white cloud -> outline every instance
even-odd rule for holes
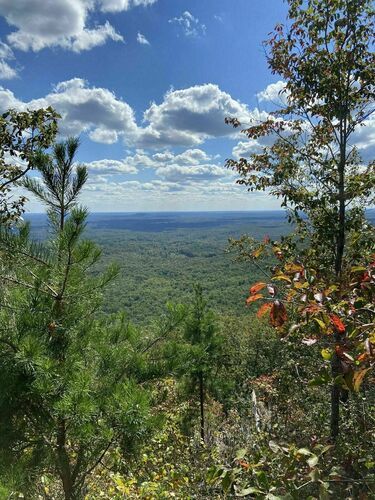
[[[141,169],[153,169],[158,176],[166,179],[176,175],[180,180],[187,179],[187,175],[195,177],[205,175],[212,178],[221,177],[228,175],[228,170],[213,164],[208,163],[216,159],[200,149],[189,149],[179,154],[175,154],[169,151],[165,151],[161,153],[150,154],[141,149],[137,149],[134,154],[130,154],[121,160],[101,160],[92,162],[88,164],[93,172],[103,174],[126,173],[136,173]]]
[[[278,81],[278,82],[270,84],[262,91],[257,94],[257,97],[260,102],[269,102],[277,104],[285,104],[287,100],[287,93],[285,89],[286,87],[286,83],[282,81]]]
[[[204,24],[200,23],[199,19],[194,17],[189,11],[185,11],[180,17],[176,17],[169,19],[169,23],[178,25],[182,30],[185,36],[190,37],[197,37],[201,35],[206,35],[206,27]]]
[[[25,107],[24,103],[19,100],[14,96],[13,92],[8,89],[3,88],[5,87],[0,87],[0,112],[4,112],[9,109],[12,108],[21,110],[26,108]]]
[[[113,211],[115,206],[116,211],[139,211],[176,210],[217,210],[276,209],[280,208],[280,202],[272,198],[266,193],[249,193],[237,184],[219,179],[213,180],[193,179],[186,182],[172,182],[168,180],[158,180],[142,181],[138,180],[130,181],[114,182],[112,178],[102,179],[98,176],[86,185],[82,197],[82,202],[96,211]]]
[[[239,102],[213,84],[197,86],[186,89],[168,92],[160,104],[153,103],[144,114],[145,123],[143,127],[137,125],[133,110],[126,102],[117,97],[108,89],[97,87],[90,87],[84,79],[75,78],[57,84],[52,91],[44,97],[27,102],[20,102],[10,90],[0,89],[0,109],[5,110],[11,107],[22,109],[52,106],[61,114],[60,131],[62,135],[76,135],[82,133],[88,133],[91,140],[111,145],[120,139],[133,147],[156,148],[179,146],[196,146],[209,138],[232,135],[234,130],[223,122],[226,116],[236,116],[247,121],[252,116],[246,105]]]
[[[152,159],[159,167],[161,162],[163,165],[176,163],[182,165],[198,165],[205,162],[211,160],[211,156],[202,150],[197,148],[195,149],[189,149],[180,154],[174,154],[169,151],[165,151],[161,153],[157,153],[152,156]]]
[[[105,24],[93,29],[84,29],[74,40],[71,45],[72,50],[75,52],[79,52],[92,49],[94,47],[99,46],[105,44],[108,39],[112,39],[114,41],[119,41],[123,42],[124,38],[119,34],[115,30],[107,20]]]
[[[114,13],[119,12],[126,11],[132,8],[140,6],[146,7],[151,5],[157,2],[157,0],[99,0],[100,8],[101,12],[107,12]]]
[[[193,181],[208,181],[222,178],[229,177],[230,173],[227,169],[216,165],[207,165],[185,166],[176,164],[164,167],[161,167],[156,170],[156,174],[163,179],[177,183]]]
[[[11,66],[8,61],[15,59],[12,49],[6,44],[0,41],[0,79],[6,80],[15,78],[18,74],[16,69]]]
[[[138,31],[137,38],[137,42],[142,45],[150,45],[150,43],[144,35],[139,32]]]
[[[7,80],[15,78],[17,75],[17,70],[12,67],[5,61],[0,59],[0,79],[3,80]]]
[[[89,173],[99,174],[103,175],[122,174],[136,174],[138,171],[136,167],[131,165],[125,160],[102,159],[90,162],[85,164],[88,169]]]
[[[256,153],[260,153],[262,149],[262,145],[256,140],[254,139],[250,139],[246,141],[241,141],[237,143],[237,145],[233,148],[232,153],[233,157],[236,159],[242,158],[246,158],[251,154]]]
[[[153,169],[154,173],[159,179],[153,179],[161,183],[161,179],[169,183],[173,183],[175,190],[178,184],[180,190],[185,185],[193,182],[212,181],[218,179],[233,179],[233,173],[222,166],[212,163],[216,157],[212,157],[202,150],[198,149],[189,149],[179,154],[174,154],[170,151],[166,151],[162,153],[150,154],[142,150],[137,150],[133,155],[129,155],[121,160],[109,159],[98,160],[86,163],[90,173],[106,177],[121,174],[135,174],[144,169]]]
[[[121,140],[130,147],[145,148],[172,148],[176,146],[184,146],[188,148],[179,158],[168,150],[148,156],[138,150],[136,154],[137,161],[145,162],[145,166],[156,168],[160,167],[160,162],[171,164],[201,165],[211,161],[204,151],[196,147],[208,139],[222,137],[239,138],[240,134],[224,123],[225,117],[237,117],[244,126],[265,120],[269,115],[256,109],[250,111],[246,105],[234,99],[215,84],[198,85],[185,89],[168,91],[159,105],[153,102],[145,112],[143,126],[137,124],[134,112],[130,105],[106,88],[90,87],[84,79],[74,78],[56,85],[50,93],[43,97],[26,102],[21,101],[8,89],[0,87],[0,113],[12,107],[21,110],[52,106],[61,114],[60,131],[62,136],[86,133],[92,141],[111,145]],[[375,149],[375,115],[365,121],[366,126],[358,128],[351,141],[359,148],[366,161]],[[234,157],[248,156],[251,152],[258,152],[263,145],[269,145],[273,140],[272,136],[257,141],[240,139],[238,144],[234,146],[232,153]]]
[[[375,151],[375,113],[373,113],[368,119],[363,122],[363,126],[358,128],[350,139],[353,146],[355,144],[358,149],[362,159],[366,162],[370,161],[374,159]]]
[[[94,142],[105,144],[113,144],[117,142],[118,141],[119,133],[115,130],[107,129],[99,127],[93,130],[89,133],[89,138]]]
[[[32,100],[24,103],[16,99],[11,91],[4,89],[0,89],[0,109],[4,111],[10,107],[21,109],[34,109],[51,106],[61,114],[60,131],[62,135],[78,135],[84,132],[89,133],[92,140],[105,143],[113,143],[120,136],[134,137],[137,131],[133,110],[129,105],[117,97],[107,89],[93,87],[89,87],[83,79],[75,78],[74,79],[59,83],[53,91],[42,98]]]
[[[184,145],[188,146],[197,145],[212,137],[226,136],[233,133],[233,129],[225,123],[225,118],[229,116],[236,117],[243,121],[248,121],[251,116],[247,106],[232,98],[228,93],[221,91],[217,85],[211,84],[204,84],[180,90],[172,90],[166,93],[161,104],[153,103],[144,114],[144,121],[149,123],[139,132],[138,144],[144,147],[160,147],[168,145]]]
[[[48,47],[60,47],[77,52],[90,49],[96,46],[104,44],[107,40],[123,41],[123,37],[107,22],[103,25],[88,27],[87,23],[90,11],[95,9],[96,3],[90,0],[0,0],[0,15],[4,17],[8,24],[17,29],[9,34],[7,38],[10,45],[17,49],[25,51],[31,50],[38,51]]]

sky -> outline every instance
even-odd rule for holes
[[[247,123],[262,116],[269,108],[283,82],[268,69],[262,44],[276,23],[285,21],[287,6],[282,0],[0,0],[0,113],[9,108],[32,109],[52,105],[61,115],[59,139],[78,135],[82,141],[76,160],[87,165],[89,180],[82,195],[82,202],[92,211],[259,210],[279,208],[279,202],[265,193],[248,193],[245,187],[236,185],[234,173],[225,168],[225,159],[241,157],[253,149],[251,142],[223,122],[226,116],[234,116]],[[41,211],[41,206],[34,200],[29,200],[28,211]]]

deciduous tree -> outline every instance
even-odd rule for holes
[[[271,146],[262,146],[262,152],[251,154],[250,159],[228,160],[227,165],[240,173],[239,183],[248,186],[249,190],[264,190],[281,199],[282,205],[288,208],[290,220],[295,223],[300,240],[298,245],[291,239],[279,252],[279,257],[289,258],[289,265],[304,263],[303,269],[312,269],[316,279],[325,281],[327,289],[331,284],[336,287],[338,301],[348,289],[352,265],[367,263],[374,244],[374,232],[365,216],[365,208],[374,202],[375,175],[374,162],[363,160],[357,141],[359,132],[364,130],[374,109],[374,54],[371,46],[374,27],[373,3],[369,0],[288,0],[290,27],[278,24],[267,43],[269,68],[285,80],[281,95],[285,104],[261,123],[255,123],[241,132],[261,145],[264,137],[273,139]],[[336,351],[332,358],[332,372],[333,376],[331,434],[335,439],[339,431],[339,403],[341,390],[336,380],[343,376],[342,366]],[[346,334],[335,329],[333,333],[334,343],[340,347],[345,342]],[[241,125],[236,119],[229,119],[236,128]]]

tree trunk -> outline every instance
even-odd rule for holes
[[[344,176],[345,170],[345,158],[340,161],[339,172],[339,184],[338,188],[339,202],[338,227],[336,243],[335,275],[340,278],[342,271],[343,260],[345,245],[345,226],[346,221],[345,192],[345,180]],[[345,155],[345,152],[342,152],[342,155]]]
[[[57,452],[59,467],[60,477],[62,481],[63,485],[65,500],[74,500],[74,487],[70,463],[68,454],[66,450],[66,431],[65,424],[64,420],[61,420],[58,425],[57,442]]]
[[[344,119],[340,125],[340,158],[338,166],[338,200],[339,204],[338,223],[336,242],[335,271],[337,280],[340,281],[342,277],[343,261],[346,239],[346,215],[345,192],[345,176],[346,154],[346,120]],[[340,425],[340,401],[341,397],[346,400],[348,395],[347,392],[338,385],[335,380],[338,376],[342,375],[342,368],[340,359],[334,351],[331,363],[331,372],[334,379],[332,383],[331,392],[331,415],[330,432],[331,438],[334,442],[339,435]],[[334,336],[335,348],[337,344],[343,341],[336,333]]]
[[[336,440],[339,434],[340,418],[340,399],[341,389],[339,385],[335,381],[336,377],[341,374],[341,365],[340,360],[336,352],[333,355],[331,363],[331,372],[333,379],[331,390],[331,411],[330,434],[331,440],[334,441]],[[337,336],[335,334],[335,341]]]
[[[204,444],[205,441],[205,432],[204,411],[204,387],[203,374],[201,371],[199,374],[199,383],[200,403],[200,431],[201,439]]]

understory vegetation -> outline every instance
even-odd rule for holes
[[[374,388],[375,332],[375,230],[365,211],[374,204],[375,173],[373,161],[365,164],[355,143],[355,132],[365,124],[373,109],[374,56],[370,49],[374,18],[370,0],[289,0],[289,28],[279,24],[265,46],[271,71],[284,79],[283,105],[260,123],[242,125],[234,116],[226,121],[260,146],[251,157],[226,161],[238,176],[238,182],[252,191],[267,191],[281,200],[288,221],[269,222],[269,227],[223,224],[211,231],[205,227],[186,232],[177,230],[152,234],[108,228],[96,231],[79,199],[88,177],[86,166],[77,164],[78,138],[57,139],[58,115],[51,109],[18,113],[12,109],[0,117],[0,380],[0,499],[219,499],[223,498],[296,499],[375,499],[375,392]],[[17,197],[19,187],[38,198],[47,211],[48,231],[21,220],[26,196]],[[11,160],[15,157],[23,161],[16,168]]]

